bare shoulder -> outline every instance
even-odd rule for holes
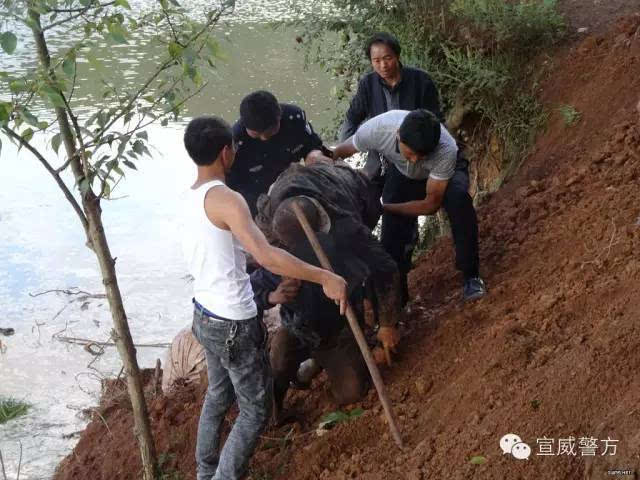
[[[205,212],[212,223],[220,228],[229,229],[229,225],[239,218],[245,215],[250,215],[248,207],[245,200],[240,194],[224,185],[220,185],[209,189],[205,197]]]

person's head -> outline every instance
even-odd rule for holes
[[[235,157],[235,147],[233,141],[231,128],[223,119],[213,116],[201,116],[190,121],[186,128],[184,135],[184,144],[187,151],[192,160],[199,166],[211,166],[217,161],[221,162],[225,172],[228,172],[232,165]]]
[[[365,48],[365,52],[371,63],[372,67],[376,73],[385,80],[396,79],[400,69],[400,58],[401,48],[396,38],[390,34],[384,32],[380,32],[373,35],[368,41]]]
[[[410,163],[414,163],[422,159],[435,150],[440,140],[441,132],[441,126],[437,117],[430,111],[423,109],[417,109],[407,114],[398,131],[399,149],[401,153]]]
[[[256,91],[244,97],[240,105],[240,118],[249,136],[253,138],[265,141],[277,134],[280,128],[281,110],[280,106],[275,96],[269,91]]]
[[[317,232],[322,231],[326,233],[330,227],[330,222],[329,218],[319,202],[305,196],[298,196],[288,198],[281,202],[273,215],[272,226],[272,230],[280,242],[288,247],[292,247],[305,239],[304,231],[297,218],[293,209],[292,205],[295,201],[303,212],[313,230]]]

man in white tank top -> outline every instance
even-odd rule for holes
[[[189,122],[184,135],[185,147],[198,169],[197,178],[189,193],[185,210],[184,252],[190,271],[194,278],[194,308],[193,333],[204,348],[207,361],[209,383],[199,422],[196,448],[197,480],[235,480],[243,477],[260,434],[268,423],[272,406],[272,379],[266,352],[266,330],[259,319],[246,267],[245,251],[249,252],[257,262],[274,273],[320,284],[326,296],[339,303],[342,315],[346,307],[347,291],[344,279],[328,271],[312,266],[269,244],[252,219],[246,202],[241,195],[226,187],[225,180],[234,160],[235,154],[231,129],[225,121],[216,117],[199,117]],[[234,399],[238,402],[239,414],[223,448],[219,451],[220,426]]]

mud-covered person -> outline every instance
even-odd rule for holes
[[[261,197],[258,203],[257,224],[274,240],[284,245],[286,249],[305,261],[316,264],[318,260],[306,237],[292,208],[293,201],[304,211],[335,271],[348,281],[350,300],[361,320],[364,320],[362,308],[365,296],[373,302],[378,323],[377,339],[391,356],[399,340],[396,326],[402,314],[399,272],[396,264],[370,230],[378,223],[382,209],[379,197],[365,176],[343,163],[337,164],[316,163],[310,166],[293,165],[286,170],[271,187],[269,194]],[[359,348],[347,323],[335,306],[327,301],[315,285],[303,282],[298,286],[297,295],[281,307],[282,324],[272,337],[270,355],[274,376],[275,420],[281,422],[288,418],[282,404],[291,382],[295,382],[299,366],[311,357],[327,374],[331,394],[335,402],[340,405],[352,403],[361,399],[370,388],[369,374]],[[263,281],[256,291],[271,291],[275,287]]]
[[[468,163],[460,153],[455,140],[433,112],[422,109],[412,111],[393,110],[374,117],[360,126],[354,135],[337,146],[334,151],[335,157],[346,158],[358,152],[378,151],[391,163],[398,174],[411,180],[423,182],[424,188],[421,198],[402,202],[383,201],[384,213],[413,218],[437,213],[442,206],[449,217],[456,254],[456,265],[463,275],[463,299],[473,300],[486,295],[484,283],[479,275],[478,236],[478,225],[476,212],[469,194],[469,180]]]
[[[441,121],[443,120],[437,87],[426,71],[403,65],[401,61],[401,46],[394,36],[385,32],[379,32],[370,37],[365,46],[364,53],[371,65],[372,71],[366,74],[360,79],[356,94],[352,99],[340,131],[340,142],[344,141],[353,135],[361,124],[371,118],[391,110],[413,110],[422,108],[432,111]],[[363,171],[379,189],[384,202],[389,203],[396,203],[424,199],[425,180],[410,178],[401,174],[395,166],[386,160],[380,158],[380,152],[371,150],[367,152],[365,165]],[[411,267],[412,256],[418,237],[418,226],[416,218],[385,212],[382,217],[381,232],[381,243],[398,264],[402,273],[403,301],[408,301],[407,275]]]
[[[205,350],[209,382],[199,421],[196,448],[197,480],[235,480],[243,477],[259,436],[269,420],[272,407],[272,379],[265,348],[266,330],[258,316],[246,267],[245,249],[260,264],[276,273],[320,284],[326,296],[338,302],[343,312],[346,304],[346,283],[341,277],[301,261],[283,250],[271,246],[253,221],[247,204],[241,195],[226,186],[226,177],[234,162],[235,152],[231,128],[220,118],[207,116],[193,119],[186,128],[184,142],[187,152],[197,166],[197,179],[189,191],[184,208],[184,254],[194,281],[194,306],[193,333]],[[220,427],[226,413],[235,399],[238,403],[239,414],[223,447],[219,452]]]

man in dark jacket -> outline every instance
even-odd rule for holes
[[[365,52],[372,65],[373,71],[363,76],[359,82],[357,93],[352,99],[340,132],[340,141],[343,142],[354,134],[360,125],[367,120],[390,110],[413,110],[421,108],[431,111],[443,122],[443,117],[441,112],[437,88],[428,74],[422,70],[403,66],[400,60],[401,48],[396,38],[387,33],[376,33],[367,43]],[[425,198],[426,180],[416,180],[408,178],[400,173],[396,167],[382,159],[380,152],[369,151],[363,172],[379,186],[384,203],[401,203]],[[385,249],[397,262],[402,275],[404,304],[408,300],[407,275],[411,267],[411,259],[418,238],[417,217],[407,217],[385,212],[382,217],[381,241]]]

